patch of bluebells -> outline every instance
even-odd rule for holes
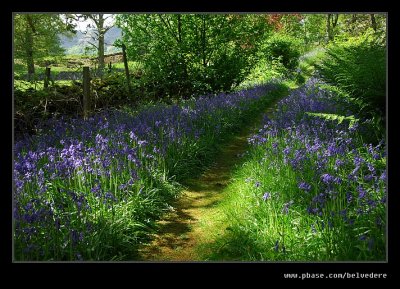
[[[373,244],[368,247],[377,249],[377,236],[379,236],[381,250],[385,250],[384,231],[386,216],[386,164],[385,139],[376,144],[363,143],[362,135],[364,126],[369,121],[358,119],[357,115],[344,106],[342,101],[331,92],[321,88],[321,82],[313,77],[307,84],[291,93],[291,95],[279,102],[275,113],[271,119],[266,118],[262,128],[259,132],[248,139],[249,143],[255,147],[261,147],[265,151],[264,158],[282,160],[277,170],[290,168],[297,176],[298,197],[295,203],[301,202],[305,213],[318,220],[325,219],[328,225],[324,226],[324,230],[340,230],[347,236],[351,235],[353,241],[360,241],[355,234],[359,228],[368,229],[373,239],[365,237],[365,240],[373,240]],[[334,114],[346,116],[354,115],[357,120],[353,125],[346,121],[340,122],[305,112],[325,114]],[[282,214],[289,213],[290,202],[283,204]],[[343,232],[344,228],[349,228],[347,234]]]
[[[188,169],[186,158],[193,152],[194,145],[201,150],[219,141],[222,135],[241,123],[251,113],[258,110],[266,94],[275,88],[274,83],[232,93],[204,96],[194,100],[187,101],[180,105],[169,105],[160,104],[147,107],[136,113],[130,113],[123,111],[105,111],[94,115],[87,120],[57,118],[41,123],[38,127],[38,134],[34,136],[26,136],[14,144],[14,212],[16,255],[19,259],[39,259],[43,258],[74,259],[85,259],[85,249],[90,237],[86,231],[88,225],[92,231],[97,230],[100,216],[114,216],[116,207],[121,206],[132,197],[137,203],[147,198],[146,192],[159,185],[166,195],[163,183],[170,182],[169,178],[176,174],[175,168],[180,166]],[[141,212],[134,217],[137,222],[145,222],[139,218],[148,219],[147,212]],[[37,253],[44,243],[49,245],[44,257]],[[141,210],[153,210],[140,205]]]

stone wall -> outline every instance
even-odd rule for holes
[[[117,53],[106,55],[105,56],[104,62],[107,64],[111,62],[112,63],[123,62],[123,56],[122,51],[121,53]]]

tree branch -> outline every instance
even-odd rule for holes
[[[91,45],[97,49],[98,49],[98,46],[91,42],[86,42]]]
[[[166,22],[162,16],[160,15],[162,14],[157,14],[158,16],[162,21],[166,27],[168,32],[175,38],[178,43],[179,43],[179,39],[175,34],[173,31],[172,27],[171,27],[169,22]]]
[[[36,33],[36,30],[34,25],[33,22],[31,15],[27,14],[26,13],[26,18],[27,22],[33,33]]]

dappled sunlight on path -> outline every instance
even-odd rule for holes
[[[263,115],[260,115],[252,124],[242,129],[240,133],[232,138],[229,143],[223,146],[220,153],[216,158],[214,163],[197,179],[189,179],[185,184],[186,188],[179,199],[175,203],[173,208],[158,224],[159,228],[158,233],[153,235],[153,241],[149,244],[143,245],[139,251],[140,261],[200,261],[199,257],[196,252],[197,245],[200,243],[212,242],[212,237],[208,235],[204,222],[217,222],[219,213],[215,207],[223,198],[223,191],[230,182],[231,175],[236,166],[240,164],[242,160],[241,156],[247,150],[247,138],[257,129]],[[224,224],[219,224],[222,230],[224,230]],[[270,107],[266,112],[271,112]]]

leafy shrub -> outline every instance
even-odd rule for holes
[[[369,105],[359,98],[356,98],[345,91],[335,86],[330,85],[326,84],[319,84],[318,88],[330,93],[329,94],[338,104],[339,102],[342,109],[341,113],[345,114],[351,111],[356,111],[359,117],[363,122],[362,128],[359,132],[365,142],[370,143],[376,145],[380,140],[385,138],[386,131],[384,125],[385,121],[382,115],[374,113],[368,115],[364,112],[367,111],[368,106]]]
[[[121,15],[117,17],[116,24],[120,26],[123,31],[123,41],[126,45],[128,58],[135,61],[140,60],[144,65],[144,76],[143,81],[145,88],[153,100],[164,99],[174,99],[195,97],[208,93],[229,92],[241,82],[251,68],[254,55],[258,49],[260,40],[262,39],[267,27],[265,20],[261,17],[226,15],[193,15],[144,14],[140,15]]]
[[[262,55],[259,60],[255,66],[251,68],[251,69],[247,75],[237,88],[240,89],[274,81],[279,81],[284,79],[291,78],[291,74],[288,70],[282,63],[277,60],[269,61]]]
[[[278,59],[284,66],[289,69],[293,69],[297,67],[299,61],[300,53],[300,44],[298,40],[292,37],[287,35],[276,34],[269,38],[266,44],[265,51],[271,60]]]
[[[222,53],[220,56],[211,67],[211,74],[210,71],[208,76],[209,82],[213,91],[229,91],[243,80],[245,76],[246,67],[248,64],[248,62],[244,56],[239,54],[236,50],[231,49],[230,51]]]
[[[329,83],[337,86],[363,102],[366,106],[365,112],[371,113],[378,110],[382,116],[385,112],[386,82],[386,51],[385,47],[373,41],[367,34],[365,37],[358,38],[351,38],[347,41],[334,44],[327,49],[325,57],[320,64],[316,66],[324,80]]]

